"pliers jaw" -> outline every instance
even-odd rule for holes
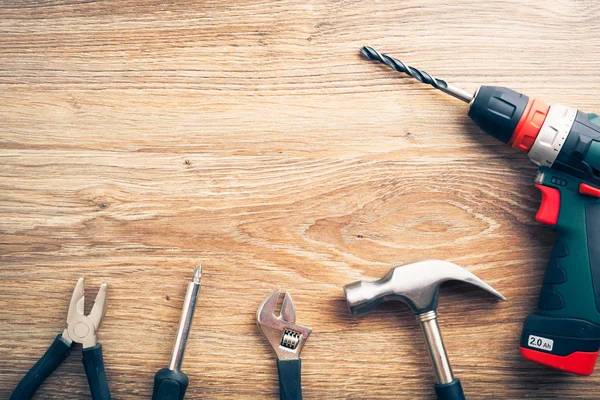
[[[67,318],[67,326],[62,335],[63,340],[70,345],[74,343],[81,343],[84,349],[95,346],[97,343],[96,333],[102,320],[106,313],[107,305],[107,284],[102,282],[90,314],[87,317],[84,312],[84,305],[85,301],[84,290],[84,279],[80,277],[73,291],[69,307]]]
[[[279,360],[287,360],[298,359],[301,351],[312,329],[295,324],[295,310],[290,294],[286,293],[282,303],[281,311],[279,317],[275,313],[276,306],[281,292],[277,291],[267,298],[259,308],[257,314],[257,324],[273,348]]]

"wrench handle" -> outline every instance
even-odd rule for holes
[[[301,373],[301,359],[293,359],[291,360],[277,360],[278,373],[279,377],[280,396],[280,400],[302,400]]]

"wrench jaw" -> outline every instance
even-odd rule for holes
[[[107,305],[107,284],[103,283],[100,287],[90,314],[87,317],[84,312],[85,297],[84,292],[84,279],[80,277],[73,291],[67,316],[67,326],[62,335],[63,339],[70,345],[74,343],[81,343],[84,348],[94,347],[97,343],[96,333],[103,318],[106,313]]]
[[[282,304],[280,317],[275,314],[275,309],[280,295],[280,291],[276,291],[263,302],[257,313],[257,324],[273,348],[279,360],[287,360],[298,359],[302,349],[312,330],[312,329],[295,324],[295,310],[290,294],[286,293]]]

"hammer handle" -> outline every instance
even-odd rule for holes
[[[449,383],[445,384],[437,384],[434,386],[437,396],[437,400],[465,400],[465,396],[461,385],[460,380],[455,378],[454,380]]]

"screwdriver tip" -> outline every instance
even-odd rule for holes
[[[202,274],[202,266],[200,265],[198,265],[195,270],[194,273],[192,280],[192,281],[196,283],[200,283],[201,278]]]

